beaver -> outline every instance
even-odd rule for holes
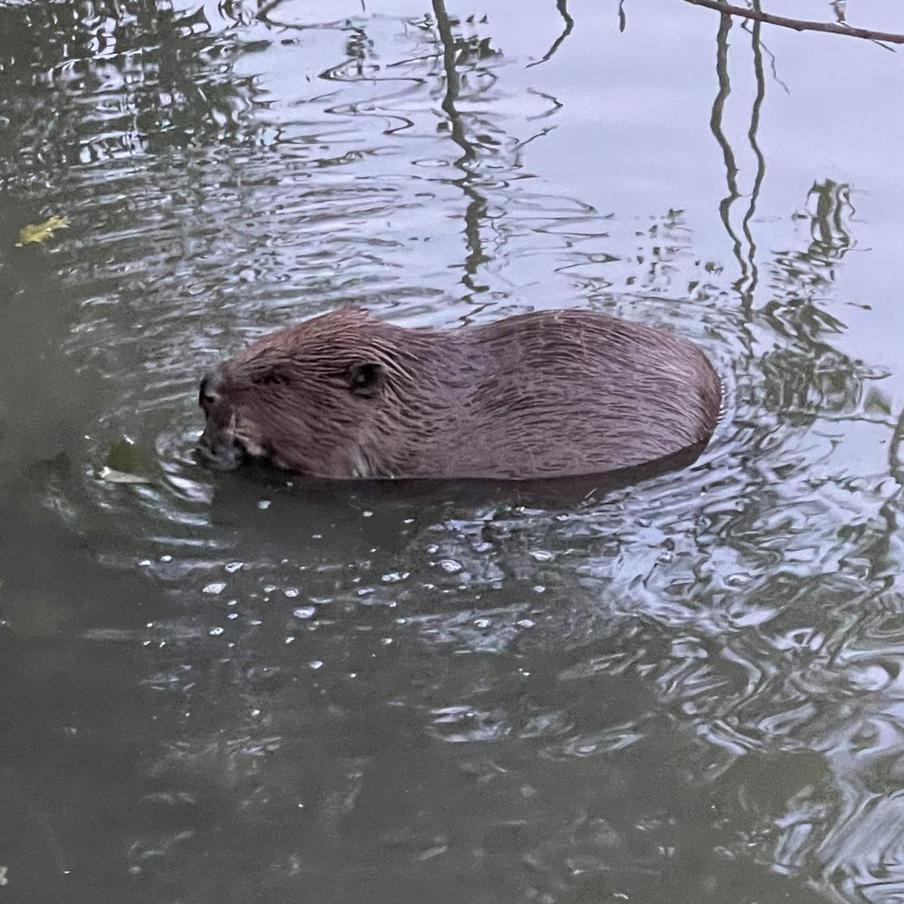
[[[400,327],[349,305],[261,338],[204,376],[198,398],[207,420],[198,451],[213,468],[231,470],[247,459],[263,459],[306,476],[326,478],[477,478],[532,479],[598,474],[645,464],[706,443],[720,417],[721,382],[703,351],[691,342],[657,329],[581,309],[539,311],[452,330]]]

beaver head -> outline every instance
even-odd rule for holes
[[[379,412],[409,378],[405,359],[417,346],[409,342],[403,354],[393,340],[393,328],[360,309],[347,307],[260,339],[206,375],[200,385],[199,402],[207,418],[199,449],[201,456],[216,469],[231,470],[247,459],[263,459],[310,476],[371,476],[377,468],[368,449],[381,446],[369,441],[381,432]]]

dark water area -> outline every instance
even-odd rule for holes
[[[901,55],[867,40],[760,26],[675,0],[507,2],[179,2],[0,2],[0,902],[335,902],[339,904],[673,902],[904,902],[904,539],[900,525],[904,479],[904,308],[900,303],[904,124],[894,105],[904,86]],[[403,325],[453,328],[534,309],[578,306],[669,327],[704,346],[727,385],[727,410],[710,447],[689,467],[559,495],[512,486],[312,483],[264,470],[215,476],[194,461],[199,375],[252,337],[351,300]],[[902,11],[849,0],[851,22],[904,31]],[[44,242],[16,247],[20,230],[56,215],[69,221]],[[833,22],[841,6],[816,1],[769,10]]]

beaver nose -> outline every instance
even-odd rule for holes
[[[209,371],[203,378],[200,384],[199,395],[199,404],[203,407],[215,403],[219,398],[220,380],[218,375],[213,371]]]

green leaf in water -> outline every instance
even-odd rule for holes
[[[21,247],[31,244],[43,243],[52,237],[59,230],[69,228],[69,217],[55,215],[40,223],[27,225],[20,230],[16,247]]]
[[[105,465],[112,469],[121,471],[130,472],[154,470],[157,463],[156,458],[141,445],[126,437],[121,437],[111,443],[108,448],[105,460]]]
[[[108,449],[104,465],[98,470],[98,477],[105,482],[123,484],[147,484],[155,482],[152,476],[141,476],[158,470],[156,458],[143,447],[125,436],[112,442]]]

